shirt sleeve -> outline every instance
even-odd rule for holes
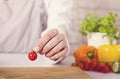
[[[68,49],[70,50],[70,47],[67,39],[67,31],[71,23],[71,15],[73,3],[73,0],[45,0],[45,2],[47,13],[47,29],[40,35],[42,36],[49,30],[54,28],[58,29],[59,32],[64,34],[67,42],[68,44],[69,49],[68,47]],[[60,58],[60,59],[54,62],[54,64],[58,62],[64,58]],[[66,57],[69,53],[69,51],[68,52],[66,55]]]

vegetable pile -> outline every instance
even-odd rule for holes
[[[83,45],[85,46],[81,46],[76,50],[74,52],[75,63],[71,64],[74,66],[77,66],[83,70],[92,71],[102,72],[105,73],[112,72],[116,72],[120,73],[120,45],[103,45],[98,48],[93,47],[95,46],[91,46]]]
[[[103,37],[107,37],[109,41],[109,44],[107,45],[102,45],[97,48],[94,47],[96,46],[86,46],[88,45],[80,46],[77,50],[76,49],[74,53],[75,63],[72,65],[75,65],[79,67],[83,70],[90,70],[106,73],[113,71],[111,72],[116,72],[120,73],[120,45],[114,45],[113,42],[115,40],[120,40],[120,32],[118,28],[119,28],[119,26],[116,22],[117,18],[117,14],[115,13],[110,12],[109,14],[103,17],[100,17],[94,14],[87,14],[85,18],[81,24],[80,25],[79,32],[84,36],[88,35],[90,33],[100,33],[104,34]]]

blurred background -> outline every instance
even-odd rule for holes
[[[74,4],[72,14],[72,24],[69,29],[70,31],[68,35],[70,46],[71,50],[70,51],[72,55],[73,53],[79,46],[87,44],[86,39],[86,37],[81,36],[81,34],[79,32],[80,23],[82,22],[86,14],[87,13],[91,13],[96,14],[100,16],[102,16],[106,15],[110,12],[113,12],[118,14],[117,21],[118,24],[120,24],[120,0],[74,0]],[[120,27],[119,25],[119,29],[120,31]],[[120,41],[117,42],[120,43]]]

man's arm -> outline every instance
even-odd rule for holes
[[[47,23],[47,29],[42,33],[42,37],[44,37],[48,35],[46,34],[52,33],[54,32],[50,32],[50,30],[55,29],[59,30],[58,31],[58,34],[55,35],[58,36],[60,35],[60,33],[64,35],[65,37],[65,41],[67,41],[67,46],[68,52],[67,50],[66,56],[69,52],[69,46],[68,42],[66,38],[66,33],[67,27],[68,29],[71,22],[71,16],[72,4],[73,4],[72,0],[45,0],[46,4],[46,8],[48,16]],[[64,58],[64,56],[62,57],[59,56],[63,54],[62,53],[64,54],[65,49],[64,51],[63,49],[63,51],[62,50],[60,54],[60,52],[51,58],[55,58],[53,59],[57,58],[57,56],[61,57],[56,61],[52,61],[51,65],[52,64],[56,63],[58,62]],[[44,46],[43,50],[43,52],[45,48],[46,49],[45,47],[46,47],[49,48],[47,44],[51,44],[50,43],[49,41],[46,45],[46,46]],[[55,39],[56,38],[55,36],[51,39]],[[48,52],[51,53],[52,56],[52,52]],[[54,41],[53,43],[55,43]],[[63,41],[64,43],[64,40]],[[40,45],[40,42],[39,43]],[[59,44],[58,45],[59,47]]]
[[[71,15],[73,3],[73,0],[45,0],[46,2],[45,1],[46,7],[46,8],[48,16],[48,18],[47,22],[48,20],[47,25],[48,29],[55,28],[57,28],[62,31],[63,30],[67,29],[67,27],[68,29],[71,23]]]

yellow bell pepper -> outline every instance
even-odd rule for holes
[[[99,47],[98,48],[98,61],[101,62],[111,62],[109,63],[113,62],[118,61],[120,60],[120,45],[103,45]]]

